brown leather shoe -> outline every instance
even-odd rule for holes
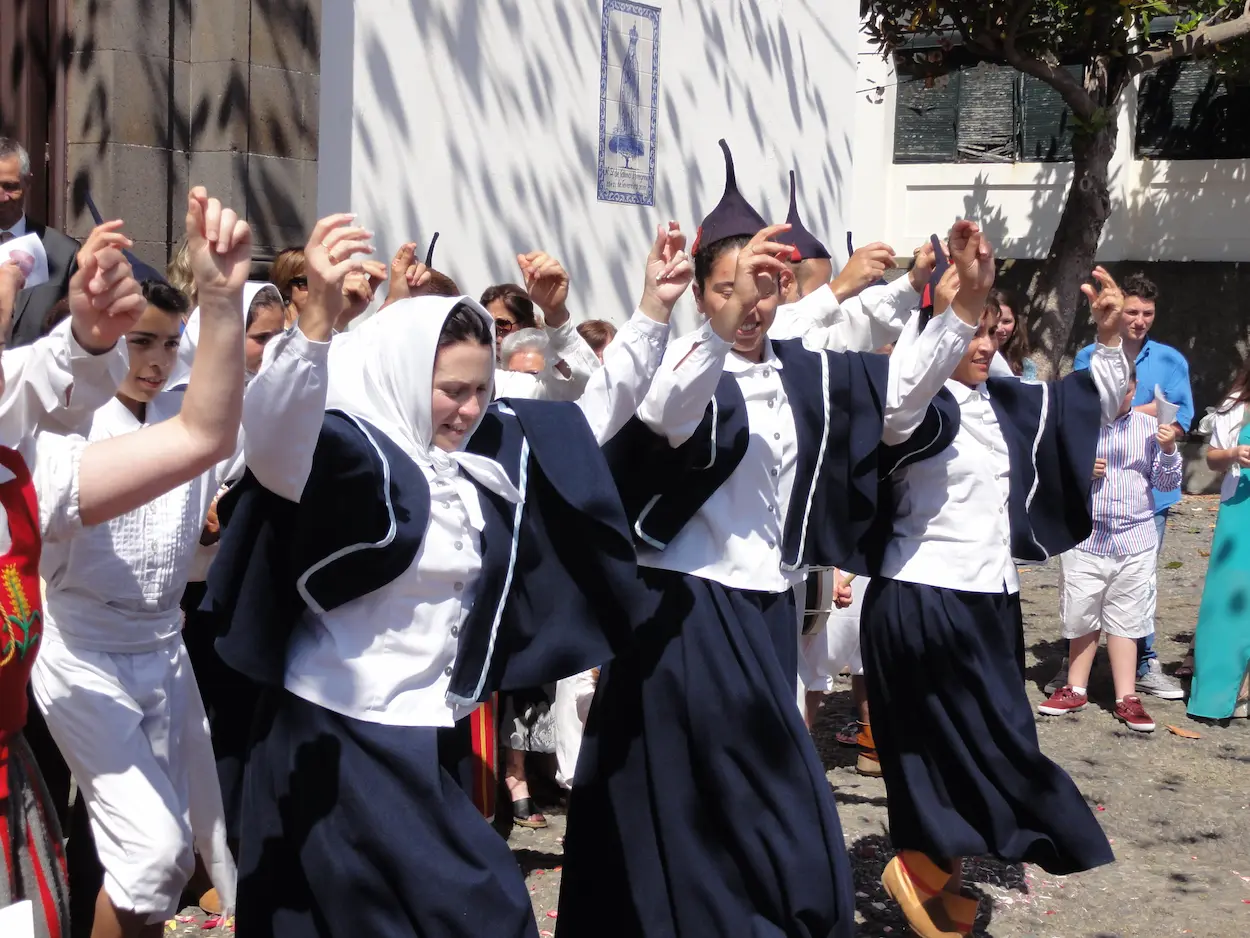
[[[856,769],[859,774],[871,777],[882,777],[882,772],[879,757],[876,749],[870,724],[860,723],[856,741],[859,748]]]
[[[223,908],[217,890],[214,887],[203,894],[200,898],[198,904],[201,909],[210,915],[221,915]]]
[[[881,881],[887,892],[899,905],[912,931],[920,938],[962,938],[966,933],[959,930],[946,911],[944,897],[948,895],[955,899],[962,898],[944,892],[943,888],[950,875],[922,854],[912,851],[902,851],[887,864]]]
[[[974,929],[978,906],[978,900],[973,898],[944,891],[941,895],[942,904],[949,920],[962,935],[970,935]]]

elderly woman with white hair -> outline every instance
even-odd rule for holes
[[[679,231],[660,231],[648,258],[643,299],[579,403],[491,401],[496,370],[491,314],[469,297],[401,299],[330,345],[342,277],[368,247],[366,231],[348,228],[350,215],[320,221],[306,252],[310,297],[296,328],[278,338],[244,405],[249,473],[221,504],[222,549],[209,577],[209,598],[230,624],[218,647],[225,662],[264,686],[244,781],[238,924],[241,935],[292,938],[338,935],[537,938],[528,890],[507,846],[486,824],[467,793],[482,768],[470,758],[469,717],[495,690],[539,686],[604,661],[629,639],[638,609],[633,547],[625,516],[599,445],[631,418],[663,356],[670,310],[692,277]]]

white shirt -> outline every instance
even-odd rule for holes
[[[664,550],[640,546],[638,564],[690,574],[734,588],[781,593],[804,579],[806,570],[783,570],[781,544],[787,521],[797,457],[797,438],[793,414],[781,381],[781,364],[768,342],[763,360],[756,364],[740,356],[706,324],[671,343],[638,417],[676,447],[688,439],[699,425],[723,371],[734,376],[745,399],[750,436],[746,454],[725,483],[713,493]],[[918,426],[932,397],[959,361],[974,331],[948,312],[917,340],[891,358],[884,422],[887,441],[907,438]]]
[[[123,515],[45,545],[39,570],[46,583],[45,630],[66,644],[91,651],[114,653],[137,653],[158,649],[178,637],[182,623],[180,603],[206,516],[227,462]],[[85,435],[87,444],[131,433],[177,415],[182,403],[183,391],[159,393],[148,406],[142,423],[115,397],[96,412]]]
[[[796,302],[779,307],[769,334],[770,338],[779,339],[802,337],[809,347],[839,351],[873,351],[895,341],[922,299],[912,288],[909,277],[902,276],[889,283],[871,286],[840,304],[827,283]]]
[[[602,366],[598,357],[577,331],[571,319],[558,327],[544,326],[550,342],[550,353],[554,362],[563,361],[571,373],[567,378],[552,366],[539,374],[498,370],[495,374],[495,398],[506,397],[541,400],[575,401],[580,398],[587,386],[590,376]]]
[[[473,710],[445,700],[460,630],[472,607],[481,565],[480,534],[484,524],[476,487],[460,473],[423,467],[431,488],[430,521],[418,555],[406,573],[385,586],[328,612],[304,612],[288,653],[285,688],[315,704],[356,719],[392,725],[449,726]],[[250,386],[243,405],[247,464],[261,483],[275,493],[297,502],[304,488],[324,414],[329,343],[310,342],[297,327],[271,341],[263,367]],[[664,351],[668,328],[636,313],[605,352],[603,366],[592,375],[578,404],[600,443],[614,434],[636,412]]]
[[[952,444],[940,453],[908,466],[895,476],[896,513],[893,537],[886,549],[882,567],[883,577],[953,589],[986,593],[1019,592],[1019,581],[1010,546],[1010,464],[1008,450],[984,384],[972,388],[950,379],[945,384],[960,405],[961,424]],[[1089,368],[1099,392],[1104,425],[1112,420],[1127,388],[1127,363],[1121,350],[1099,345]]]
[[[78,506],[78,466],[84,441],[59,434],[61,429],[77,427],[114,393],[129,368],[122,343],[104,355],[91,355],[73,339],[71,323],[68,319],[31,345],[6,350],[0,361],[4,374],[4,387],[0,395],[0,440],[16,448],[30,469],[38,503],[41,533],[46,544],[71,535],[81,527]],[[11,537],[4,508],[0,507],[0,555],[11,550]],[[9,471],[0,466],[0,483],[13,477]]]
[[[1241,430],[1247,418],[1245,403],[1237,403],[1229,407],[1230,401],[1225,401],[1220,408],[1230,408],[1224,413],[1218,409],[1214,414],[1213,428],[1209,444],[1211,448],[1228,449],[1237,445]],[[1235,461],[1224,477],[1221,488],[1221,501],[1227,501],[1233,496],[1237,488],[1242,468]]]

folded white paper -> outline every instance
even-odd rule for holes
[[[1179,411],[1179,405],[1167,401],[1160,386],[1156,384],[1154,390],[1154,397],[1157,419],[1160,426],[1168,425],[1176,422],[1176,418]]]
[[[25,275],[25,288],[40,286],[49,280],[48,260],[41,240],[34,234],[27,234],[0,246],[0,264],[11,259],[15,260]]]
[[[6,938],[35,938],[33,903],[29,899],[10,906],[0,909],[0,934]]]

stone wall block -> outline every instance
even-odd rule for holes
[[[309,73],[319,72],[321,0],[251,0],[251,64]]]
[[[248,147],[248,119],[249,105],[248,68],[246,64],[232,61],[198,62],[190,64],[189,102],[188,106],[190,148],[197,151],[246,151]]]
[[[253,65],[250,70],[249,123],[249,149],[254,153],[297,159],[315,159],[317,155],[318,99],[319,80],[315,75]]]

